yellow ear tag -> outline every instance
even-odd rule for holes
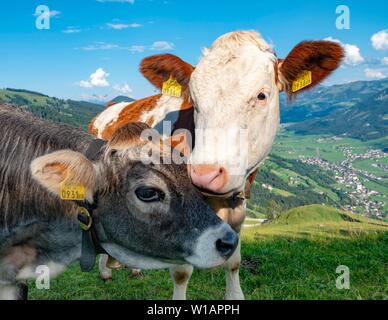
[[[292,92],[294,93],[312,84],[312,72],[306,70],[299,74],[297,78],[292,84]]]
[[[182,87],[178,82],[178,81],[171,76],[170,77],[167,81],[163,82],[162,93],[168,96],[170,96],[180,98],[182,94]]]
[[[85,199],[85,188],[84,186],[80,184],[70,183],[65,181],[61,183],[61,199],[67,201],[84,201]]]

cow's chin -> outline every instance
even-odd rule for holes
[[[229,198],[239,192],[237,192],[233,190],[225,192],[226,193],[216,193],[212,191],[206,189],[200,188],[197,189],[203,194],[203,195],[208,197],[223,198]]]
[[[243,195],[245,191],[246,186],[246,182],[249,180],[256,170],[255,168],[254,170],[250,169],[245,175],[240,175],[230,176],[227,185],[223,189],[216,192],[210,191],[212,190],[202,189],[197,187],[202,194],[209,197],[228,198],[238,195],[242,194]]]
[[[116,244],[108,243],[101,243],[101,245],[106,252],[122,264],[131,268],[138,269],[149,270],[170,268],[171,267],[178,264],[184,264],[186,261],[174,261],[168,262],[157,259],[152,257],[144,256],[128,249],[120,246]]]
[[[239,181],[235,184],[231,184],[231,183],[225,188],[216,192],[203,188],[196,188],[204,195],[210,197],[226,198],[230,198],[234,196],[244,192],[245,188],[245,183],[246,179],[239,179],[242,181]]]

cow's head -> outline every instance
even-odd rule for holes
[[[279,110],[279,93],[284,90],[290,99],[297,94],[317,85],[339,66],[344,54],[340,45],[329,41],[306,41],[296,45],[285,59],[278,59],[272,49],[256,31],[241,31],[224,35],[215,41],[211,48],[205,50],[203,56],[195,69],[176,57],[175,64],[169,65],[167,60],[162,64],[155,59],[153,70],[157,70],[164,80],[168,79],[172,69],[179,67],[180,73],[175,72],[177,78],[188,90],[191,101],[195,109],[194,117],[195,127],[195,147],[190,157],[190,172],[193,183],[203,190],[213,194],[228,195],[242,191],[247,178],[263,161],[269,153],[280,123]],[[311,82],[296,93],[293,89],[293,84],[304,71],[311,71]]]
[[[199,267],[211,267],[222,263],[234,252],[239,238],[233,230],[216,216],[190,181],[185,165],[164,164],[159,161],[145,163],[143,159],[144,153],[150,150],[150,143],[141,139],[141,133],[149,127],[144,124],[129,124],[116,131],[108,143],[100,160],[91,162],[78,152],[64,150],[43,156],[34,160],[31,166],[32,175],[41,185],[55,195],[60,196],[62,185],[82,185],[85,189],[86,201],[92,202],[97,198],[97,208],[93,217],[98,238],[103,248],[112,256],[124,264],[143,269],[165,267],[167,263],[189,263]],[[160,148],[152,145],[151,148]]]

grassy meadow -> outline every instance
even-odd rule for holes
[[[388,223],[349,214],[326,206],[313,205],[293,209],[285,213],[272,222],[259,226],[243,229],[241,283],[247,299],[388,299]],[[153,271],[144,271],[141,276],[136,278],[129,275],[128,270],[124,269],[115,271],[113,282],[104,283],[99,279],[97,267],[92,273],[82,274],[78,264],[74,264],[64,273],[52,281],[50,290],[37,290],[31,281],[29,299],[170,299],[172,295],[172,283],[167,270]],[[195,270],[188,289],[188,298],[193,300],[202,299],[223,299],[225,288],[225,276],[220,268],[212,270]],[[350,290],[338,290],[335,284],[337,276],[336,269],[341,264],[350,268]]]

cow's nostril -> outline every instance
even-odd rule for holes
[[[212,165],[191,165],[189,169],[191,178],[193,184],[203,189],[211,191],[216,193],[220,191],[227,184],[228,176],[227,171],[224,167]]]
[[[218,239],[215,244],[217,250],[222,257],[228,258],[232,255],[236,248],[238,244],[239,239],[236,233],[232,231],[228,231],[225,236],[221,239]]]

